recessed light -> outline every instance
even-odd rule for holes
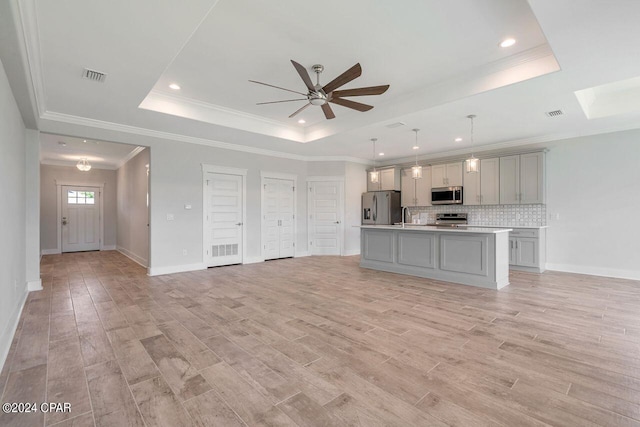
[[[298,122],[299,124],[303,124],[307,122],[303,119],[299,119]]]
[[[173,83],[169,85],[169,88],[173,90],[179,90],[182,88],[177,84]]]
[[[500,43],[499,46],[504,48],[512,46],[516,43],[516,40],[512,38],[507,38]]]
[[[380,152],[379,155],[380,156],[384,156],[385,155],[384,152]]]
[[[463,139],[460,137],[458,137],[453,140],[456,142],[461,142]]]
[[[417,146],[413,146],[412,149],[414,150],[418,150],[419,148],[419,146],[415,145]]]
[[[58,145],[62,146],[66,146],[66,142],[62,141],[58,141]]]

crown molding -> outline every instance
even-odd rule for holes
[[[589,131],[576,131],[543,135],[535,137],[514,140],[510,140],[487,145],[477,146],[474,153],[477,156],[482,156],[482,154],[487,152],[520,148],[524,149],[532,145],[537,145],[541,148],[545,148],[553,142],[558,142],[569,139],[583,137],[640,129],[640,123],[625,126],[607,127],[593,129]],[[418,156],[418,161],[423,161],[422,165],[429,164],[423,162],[430,162],[437,161],[441,159],[469,156],[472,151],[468,148],[437,152],[425,155]],[[390,159],[381,163],[381,166],[387,166],[391,165],[415,162],[415,156]]]
[[[19,19],[15,24],[19,26],[18,30],[21,43],[19,43],[20,56],[23,60],[25,64],[26,79],[31,84],[27,84],[29,93],[32,98],[33,106],[37,112],[36,117],[41,116],[46,110],[44,84],[40,52],[40,38],[38,28],[37,9],[35,0],[13,0]]]
[[[256,115],[185,97],[156,90],[152,90],[140,104],[138,108],[203,122],[285,139],[301,143],[307,142],[304,130],[290,126],[282,122]]]
[[[120,169],[123,166],[130,160],[145,149],[147,147],[140,146],[138,146],[132,150],[129,154],[119,161],[116,165],[116,169]]]
[[[364,164],[369,164],[369,161],[359,158],[347,156],[306,156],[266,149],[228,143],[224,142],[154,130],[138,127],[93,119],[60,113],[47,111],[41,117],[41,119],[81,126],[138,135],[167,140],[176,141],[201,145],[228,150],[302,161],[341,161]]]

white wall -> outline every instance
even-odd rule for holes
[[[360,254],[360,234],[361,216],[361,194],[366,191],[367,185],[367,165],[355,163],[347,162],[345,164],[345,255],[353,255]]]
[[[0,198],[0,249],[0,367],[4,364],[17,323],[18,318],[26,297],[26,262],[25,258],[26,248],[26,192],[25,153],[26,131],[3,66],[0,61]]]
[[[574,139],[561,142],[547,153],[547,207],[548,217],[547,265],[548,269],[598,275],[640,279],[640,227],[637,222],[640,211],[640,130],[634,130]]]
[[[26,268],[26,279],[28,286],[28,290],[42,290],[42,285],[40,275],[40,160],[40,147],[39,132],[31,129],[26,129],[26,135],[25,154],[26,192],[26,240],[25,244]]]
[[[144,266],[148,266],[149,252],[149,211],[147,203],[148,185],[147,166],[150,161],[149,150],[147,147],[117,170],[117,250]]]
[[[202,222],[203,214],[202,185],[203,179],[202,164],[247,169],[247,221],[244,228],[247,235],[246,262],[253,262],[261,260],[261,180],[260,171],[275,172],[297,175],[296,188],[305,187],[307,172],[307,162],[228,150],[198,145],[150,138],[137,140],[139,144],[150,146],[151,162],[150,186],[151,196],[151,251],[150,274],[154,275],[167,272],[198,268],[202,266],[203,234]],[[303,253],[307,251],[306,228],[307,204],[305,192],[298,191],[296,252]],[[174,214],[174,221],[167,221],[167,214]],[[184,210],[187,204],[192,206],[192,210]],[[183,250],[187,250],[187,255],[183,255]]]
[[[93,168],[87,172],[79,171],[76,167],[41,165],[40,174],[40,242],[41,250],[45,253],[62,250],[58,247],[57,214],[58,205],[56,181],[89,186],[104,183],[104,193],[102,199],[104,216],[103,220],[104,234],[103,247],[115,249],[117,236],[116,220],[117,216],[116,187],[116,170],[106,170]]]

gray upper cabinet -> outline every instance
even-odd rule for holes
[[[379,172],[379,183],[372,183],[370,178],[370,174],[371,170],[368,171],[367,176],[367,191],[401,191],[400,176],[400,169],[395,167],[389,168],[381,168],[377,169]]]
[[[432,188],[454,186],[463,186],[462,165],[462,161],[459,162],[432,166]]]
[[[431,167],[422,166],[422,178],[413,180],[411,167],[401,170],[401,205],[410,207],[415,206],[431,206]]]
[[[493,158],[489,159],[481,159],[480,164],[479,173],[469,173],[463,172],[464,187],[463,190],[464,205],[484,205],[499,204],[500,174],[500,163],[499,158]]]
[[[499,158],[491,158],[489,159],[482,159],[480,162],[480,201],[482,205],[495,205],[500,203],[500,162]]]
[[[533,204],[544,203],[544,152],[534,153],[504,157],[500,157],[500,204]]]

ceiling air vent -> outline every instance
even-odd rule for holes
[[[555,111],[551,111],[544,113],[549,117],[555,117],[560,116],[564,114],[562,110],[553,110]]]
[[[83,78],[86,79],[101,83],[105,81],[107,75],[104,73],[86,68],[83,71]]]
[[[397,122],[395,123],[391,123],[393,124],[386,125],[386,127],[391,129],[399,127],[406,125],[404,122]]]

